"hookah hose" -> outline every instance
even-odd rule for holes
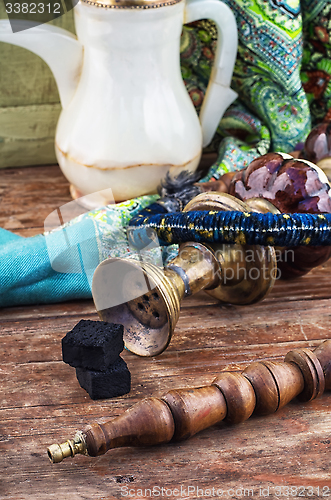
[[[316,246],[331,246],[331,214],[316,214],[304,213],[280,214],[230,211],[208,211],[168,212],[165,206],[159,203],[155,202],[130,220],[128,231],[129,241],[139,249],[149,244],[155,233],[161,245],[167,245],[185,242],[214,243],[290,247],[311,245]]]

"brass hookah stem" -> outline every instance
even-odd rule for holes
[[[144,446],[161,444],[174,440],[186,439],[200,431],[223,420],[233,424],[245,421],[254,413],[260,415],[272,414],[296,397],[304,403],[321,395],[323,391],[331,389],[331,340],[327,340],[313,351],[305,348],[292,350],[286,356],[283,362],[265,361],[252,363],[242,373],[230,372],[223,372],[208,386],[203,387],[172,390],[161,398],[147,398],[134,405],[121,415],[103,424],[94,423],[81,432],[77,432],[73,439],[61,444],[53,444],[47,450],[50,460],[54,463],[61,462],[64,458],[80,454],[96,456],[106,453],[109,449],[127,446]]]

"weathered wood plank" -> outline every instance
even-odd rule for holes
[[[66,180],[58,166],[54,165],[45,167],[26,167],[26,172],[19,168],[4,169],[0,171],[0,226],[22,234],[23,236],[41,233],[43,230],[45,218],[54,210],[72,201],[69,191],[69,182]],[[202,165],[209,164],[215,159],[215,155],[204,155],[201,162]],[[36,197],[38,194],[38,203],[36,203]],[[24,216],[24,220],[20,218]]]
[[[220,304],[217,300],[203,292],[191,297],[185,298],[182,303],[182,310],[189,307],[197,308],[209,306],[217,306],[224,311],[225,319],[232,321],[232,313],[236,314],[239,319],[240,314],[250,310],[256,315],[262,314],[267,311],[272,307],[271,311],[277,312],[278,305],[275,303],[284,302],[283,307],[293,308],[291,302],[302,301],[301,307],[304,311],[307,305],[305,301],[326,300],[331,297],[331,290],[330,285],[331,275],[330,270],[331,260],[322,267],[314,270],[304,277],[291,281],[278,281],[270,294],[262,302],[249,306],[235,306],[224,304]],[[34,318],[61,316],[74,317],[90,315],[95,313],[93,302],[89,300],[83,301],[74,301],[67,303],[45,305],[26,307],[13,307],[0,310],[0,322],[15,317],[19,320]],[[313,303],[310,307],[314,309],[315,305]],[[328,314],[328,309],[326,308],[324,313]]]
[[[0,132],[1,142],[5,142],[7,140],[34,140],[38,138],[49,138],[53,131],[54,126],[56,125],[60,110],[60,106],[57,104],[45,104],[43,105],[35,105],[8,107],[0,108]],[[45,119],[46,114],[52,116],[51,122]],[[34,119],[37,123],[37,125],[33,125]]]
[[[14,167],[30,165],[44,165],[48,163],[56,163],[56,158],[54,148],[54,140],[55,130],[61,108],[59,104],[45,104],[43,105],[37,105],[10,107],[0,108],[0,168],[9,167]]]
[[[51,166],[49,167],[28,167],[24,170],[20,169],[7,169],[0,171],[0,227],[10,230],[16,230],[29,228],[33,227],[37,234],[43,232],[45,219],[51,212],[71,200],[69,192],[69,185],[58,166]]]
[[[31,52],[23,48],[0,42],[0,64],[1,68],[0,77],[0,108],[15,106],[26,106],[59,103],[59,97],[58,92],[54,78],[48,66],[42,59]],[[74,33],[73,11],[70,12],[49,23],[51,24],[66,29]],[[5,2],[0,2],[0,19],[8,19],[5,10]],[[37,121],[33,119],[33,123],[37,126]]]
[[[166,390],[182,387],[209,385],[216,376],[222,371],[242,371],[251,362],[266,359],[274,359],[281,360],[287,352],[294,348],[307,346],[307,342],[284,343],[278,346],[249,346],[249,348],[232,348],[197,349],[193,351],[167,352],[157,359],[139,360],[129,353],[123,355],[132,375],[132,393],[135,397],[162,396]],[[76,380],[75,369],[66,365],[62,362],[48,362],[47,358],[41,362],[31,361],[25,364],[6,363],[1,366],[0,371],[3,385],[0,389],[0,396],[3,408],[32,407],[41,407],[58,405],[60,401],[63,405],[78,404],[85,404],[88,396]],[[309,343],[319,345],[320,341]]]
[[[268,320],[263,304],[242,308],[233,308],[231,312],[225,307],[214,306],[200,307],[187,307],[183,309],[170,345],[164,354],[155,360],[164,359],[167,353],[172,352],[194,351],[198,349],[211,349],[220,348],[224,349],[235,346],[236,351],[241,349],[246,350],[249,345],[272,345],[276,348],[280,343],[296,341],[308,342],[319,341],[328,338],[331,325],[331,300],[330,300],[276,304],[268,309]],[[0,315],[1,338],[4,343],[4,347],[0,354],[0,365],[9,362],[23,363],[49,361],[57,361],[61,359],[61,338],[81,319],[99,319],[93,308],[89,314],[79,312],[74,310],[72,315],[53,316],[21,319],[15,316],[10,320],[7,309],[7,321]]]
[[[31,165],[51,164],[56,161],[54,150],[54,141],[56,125],[61,108],[59,101],[59,95],[55,80],[48,65],[38,56],[23,48],[0,42],[0,168]],[[70,12],[49,23],[68,30],[74,33],[73,11]],[[5,10],[5,2],[0,2],[0,19],[8,19]]]
[[[45,447],[55,440],[68,436],[76,429],[74,421],[66,428],[60,422],[58,430],[54,430],[52,418],[34,423],[22,421],[22,437],[15,435],[3,444],[11,456],[10,470],[4,468],[2,488],[6,498],[43,498],[47,491],[47,498],[77,498],[71,495],[79,493],[81,498],[121,498],[121,487],[127,485],[134,488],[132,498],[141,499],[137,489],[157,486],[172,489],[180,487],[219,488],[226,490],[224,498],[240,498],[240,495],[226,494],[230,488],[254,488],[254,497],[258,497],[259,488],[270,488],[270,498],[276,498],[274,487],[279,486],[306,486],[323,487],[331,485],[328,468],[329,444],[329,423],[325,411],[328,407],[329,397],[326,396],[303,407],[291,404],[275,415],[251,419],[237,427],[229,427],[223,424],[207,430],[182,443],[174,443],[160,447],[135,449],[118,449],[96,459],[80,456],[71,461],[53,466],[47,462]],[[202,498],[192,488],[190,498]],[[15,469],[15,475],[10,475],[10,471]],[[43,434],[37,427],[43,427]],[[316,489],[314,497],[318,498]]]

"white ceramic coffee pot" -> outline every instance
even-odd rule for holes
[[[110,200],[120,201],[155,192],[157,187],[168,171],[175,176],[184,170],[193,171],[197,168],[203,146],[210,142],[224,112],[237,96],[230,86],[237,50],[237,29],[235,19],[229,7],[219,0],[80,0],[74,9],[77,38],[65,30],[46,24],[13,33],[7,20],[0,21],[0,41],[21,46],[39,55],[51,68],[57,83],[63,109],[58,122],[55,141],[57,159],[64,174],[71,184],[71,193],[75,197],[103,191],[92,199],[95,206],[106,204]],[[180,40],[182,25],[200,19],[211,19],[216,23],[218,30],[218,42],[214,64],[199,120],[181,77],[180,64]]]

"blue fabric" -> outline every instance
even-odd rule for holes
[[[22,237],[4,229],[0,228],[0,249],[1,247],[1,246],[13,241],[16,241],[22,239]]]
[[[85,213],[48,233],[28,238],[24,238],[0,228],[0,307],[35,304],[53,303],[76,299],[86,299],[92,297],[91,288],[94,271],[100,262],[107,258],[114,257],[123,258],[137,252],[131,249],[127,239],[126,228],[131,218],[155,201],[159,197],[155,195],[149,195],[115,205],[111,205]],[[144,253],[143,259],[156,263],[160,257],[159,249],[152,249]],[[175,250],[168,246],[164,253],[164,261],[169,260],[174,256]],[[65,213],[65,205],[59,209]]]
[[[99,263],[99,255],[92,221],[82,221],[74,225],[54,232],[47,236],[41,235],[28,238],[20,237],[0,228],[0,307],[31,304],[52,303],[68,300],[91,297],[91,282],[93,271]],[[68,247],[66,240],[70,243]]]

